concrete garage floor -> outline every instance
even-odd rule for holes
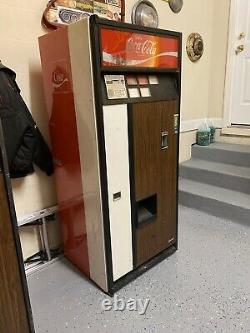
[[[127,299],[132,298],[150,299],[149,306],[145,315],[140,315],[136,312],[125,311],[121,312],[114,311],[106,312],[102,309],[101,303],[103,299],[108,297],[82,277],[77,270],[70,265],[63,259],[55,262],[44,269],[28,278],[31,299],[36,329],[36,333],[83,333],[87,332],[100,333],[139,333],[143,332],[156,333],[191,333],[221,332],[225,333],[250,332],[250,227],[213,217],[197,211],[182,207],[180,211],[179,234],[179,250],[175,254],[128,285],[117,293],[118,297]]]

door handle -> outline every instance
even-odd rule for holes
[[[244,45],[239,45],[236,50],[235,53],[236,51],[236,55],[237,55],[242,52],[244,51],[245,47]]]
[[[162,133],[161,131],[161,149],[164,150],[168,148],[168,133],[167,131],[163,131]]]

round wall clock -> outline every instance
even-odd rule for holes
[[[132,12],[132,23],[135,24],[147,27],[157,28],[158,26],[158,15],[156,9],[150,1],[146,0],[139,0],[134,6]]]
[[[193,62],[195,62],[199,60],[202,56],[204,51],[204,45],[202,36],[198,33],[193,33],[189,35],[187,40],[186,49],[189,59]]]

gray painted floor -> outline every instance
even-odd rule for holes
[[[213,217],[197,211],[180,207],[179,250],[172,256],[121,290],[116,294],[121,298],[129,299],[131,297],[150,299],[150,304],[145,315],[140,315],[136,312],[127,311],[121,312],[114,311],[104,312],[101,305],[102,299],[108,298],[86,280],[70,265],[64,260],[57,261],[28,279],[36,329],[38,333],[83,333],[87,332],[100,333],[139,333],[143,332],[156,333],[194,333],[221,332],[225,333],[250,332],[250,227]]]

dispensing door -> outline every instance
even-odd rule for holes
[[[144,263],[176,242],[176,193],[177,151],[178,135],[176,134],[178,125],[178,109],[177,100],[163,101],[132,104],[132,126],[133,140],[132,145],[134,164],[134,187],[136,205],[135,210],[136,238],[136,267]]]

